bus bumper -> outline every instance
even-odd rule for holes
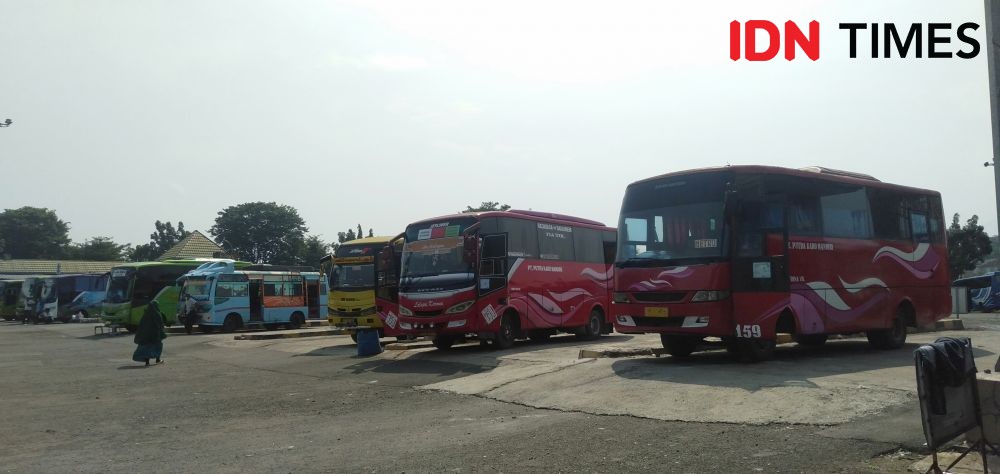
[[[713,302],[661,305],[654,305],[631,303],[615,303],[612,308],[615,331],[622,333],[662,333],[710,336],[729,336],[734,330],[730,299]]]

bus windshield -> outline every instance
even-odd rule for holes
[[[209,295],[210,283],[206,278],[188,278],[184,280],[184,285],[182,289],[182,295],[187,294],[196,297],[206,297]]]
[[[727,175],[722,173],[706,173],[666,178],[638,184],[629,188],[624,199],[619,226],[620,235],[616,260],[621,265],[665,265],[680,259],[690,264],[692,260],[717,258],[725,255],[724,228],[724,203]]]
[[[335,290],[352,289],[372,289],[375,285],[375,277],[374,264],[359,264],[343,265],[337,264],[334,268],[331,278],[331,288]]]
[[[109,283],[106,298],[106,302],[111,303],[123,303],[129,301],[131,283],[134,273],[128,270],[113,270],[112,276]]]
[[[455,283],[472,281],[474,277],[474,270],[470,263],[463,260],[464,239],[460,237],[445,238],[407,242],[403,247],[401,270],[401,284],[404,288],[416,285],[421,281],[436,286],[438,279],[430,277],[446,276],[445,280]]]

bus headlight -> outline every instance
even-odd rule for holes
[[[399,306],[399,312],[401,316],[413,316],[413,315],[412,311],[407,308],[403,306]]]
[[[613,295],[613,303],[628,303],[630,302],[629,298],[628,293],[620,292],[614,292]]]
[[[729,291],[723,290],[710,290],[708,291],[697,291],[692,297],[690,301],[693,302],[705,302],[716,301],[724,299],[729,297]]]
[[[471,300],[462,302],[452,306],[446,312],[446,314],[454,314],[463,312],[469,309],[473,304],[475,300]]]

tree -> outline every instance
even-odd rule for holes
[[[151,261],[157,259],[164,253],[189,235],[191,233],[184,229],[183,221],[179,221],[176,230],[173,226],[170,221],[162,222],[158,220],[154,222],[155,231],[150,236],[150,242],[146,244],[142,244],[135,247],[129,257],[131,261]]]
[[[978,216],[974,215],[967,221],[965,226],[960,226],[960,215],[956,213],[948,230],[948,246],[951,274],[952,279],[960,278],[964,273],[975,269],[977,265],[983,262],[985,257],[992,253],[992,245],[989,237],[984,231],[984,227],[978,224]]]
[[[112,238],[103,236],[99,236],[89,239],[81,244],[77,244],[72,246],[67,254],[67,256],[73,259],[99,261],[121,261],[126,259],[132,252],[131,245],[127,244],[117,244]]]
[[[241,259],[256,263],[287,264],[297,264],[304,245],[305,233],[309,230],[295,208],[273,202],[252,202],[229,207],[220,211],[210,232],[214,238],[225,250]]]
[[[369,228],[367,237],[374,237],[373,230],[372,228]],[[0,242],[0,245],[2,245],[2,242]]]
[[[330,245],[319,238],[319,236],[311,235],[305,239],[299,259],[303,265],[310,265],[318,268],[321,259],[330,253]]]
[[[346,232],[338,232],[338,243],[344,243],[353,240],[362,238],[365,236],[361,224],[358,224],[356,230],[352,228],[347,230]],[[368,233],[368,237],[374,237],[373,229],[369,228]],[[336,248],[336,243],[332,245]]]
[[[55,211],[45,208],[39,208],[26,206],[18,209],[7,209],[0,213],[0,237],[4,242],[4,255],[16,259],[54,259],[63,257],[71,239],[68,237],[69,225],[57,217]]]
[[[464,213],[474,212],[493,211],[504,211],[509,210],[512,206],[505,204],[501,204],[498,202],[490,201],[486,201],[481,203],[478,207],[467,206],[466,210],[462,211]]]

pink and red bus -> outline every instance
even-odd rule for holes
[[[595,338],[612,330],[610,307],[616,234],[615,229],[594,221],[550,213],[511,210],[450,215],[413,223],[383,251],[379,258],[387,264],[395,260],[399,269],[398,282],[389,271],[378,273],[377,307],[384,322],[387,335],[408,336],[422,335],[433,336],[436,348],[445,349],[464,339],[476,339],[499,348],[508,348],[519,338],[543,340],[559,331],[572,332],[585,339]]]
[[[789,333],[801,345],[822,345],[830,334],[866,332],[872,347],[891,349],[904,345],[907,327],[930,325],[950,314],[949,267],[941,198],[938,192],[883,183],[867,175],[813,167],[799,170],[761,166],[729,166],[672,173],[632,183],[626,191],[620,214],[613,311],[616,331],[627,333],[659,333],[664,347],[673,356],[686,356],[695,351],[707,336],[721,337],[729,349],[752,361],[771,357],[777,333]]]

